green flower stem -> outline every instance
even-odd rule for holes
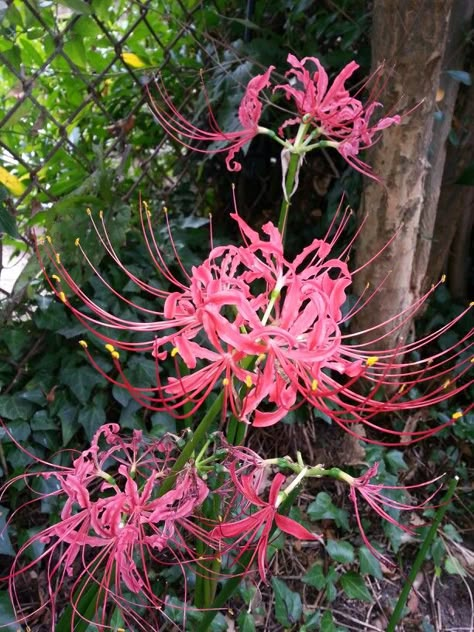
[[[287,225],[288,213],[291,203],[290,198],[294,185],[297,172],[298,172],[299,164],[301,158],[299,154],[292,153],[290,159],[285,181],[285,187],[286,195],[283,200],[281,205],[278,225],[278,229],[282,237],[282,241],[284,242],[285,234]]]
[[[208,436],[208,432],[211,425],[222,409],[224,394],[225,393],[221,392],[203,418],[197,427],[192,436],[185,445],[172,468],[172,472],[163,482],[159,491],[159,496],[163,495],[171,489],[178,474],[189,460],[195,450],[199,449]]]
[[[284,184],[285,195],[281,205],[278,225],[278,229],[282,237],[282,241],[284,242],[291,196],[293,192],[296,178],[302,157],[307,150],[304,145],[304,142],[309,123],[301,123],[293,144],[289,150],[291,154]]]
[[[420,548],[410,572],[398,599],[385,632],[395,632],[396,627],[402,617],[404,608],[414,581],[427,555],[429,547],[434,539],[438,528],[449,506],[450,501],[453,496],[459,480],[457,476],[451,480],[447,491],[441,502],[437,512],[429,530]]]

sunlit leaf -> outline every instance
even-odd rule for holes
[[[20,181],[18,177],[12,174],[3,167],[0,166],[0,184],[3,184],[9,191],[13,195],[17,197],[23,194],[26,188],[24,184]]]
[[[132,53],[125,52],[121,54],[121,56],[122,60],[128,65],[134,68],[142,68],[146,66],[145,62],[139,57],[136,54]]]

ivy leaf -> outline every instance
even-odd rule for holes
[[[361,575],[352,571],[350,571],[341,576],[340,580],[343,590],[350,599],[356,599],[362,601],[372,602],[373,599],[367,588]]]
[[[18,395],[5,395],[0,397],[0,417],[10,420],[26,420],[30,418],[35,411],[35,406],[30,402]]]
[[[398,450],[391,450],[386,453],[385,458],[386,463],[389,469],[392,473],[396,473],[401,470],[407,470],[408,466],[404,460],[404,457],[402,452]]]
[[[381,567],[379,562],[376,558],[370,551],[367,547],[363,546],[359,548],[358,554],[360,566],[360,572],[364,575],[370,575],[378,579],[382,579],[383,575]]]
[[[62,369],[60,375],[61,381],[68,386],[74,395],[76,396],[80,403],[85,404],[89,401],[92,390],[96,385],[104,385],[104,380],[98,373],[88,366],[82,367],[70,367]]]
[[[106,422],[106,415],[104,409],[98,406],[86,406],[80,410],[78,417],[78,423],[84,428],[87,438],[91,439],[100,426]]]
[[[253,616],[247,611],[242,611],[237,619],[238,627],[239,632],[255,632],[256,628],[255,629],[255,624]]]
[[[326,611],[323,616],[321,620],[321,624],[320,628],[321,632],[336,632],[336,627],[333,620],[332,614],[330,611]]]
[[[16,617],[14,613],[9,595],[7,591],[0,591],[0,628],[6,632],[18,632],[19,626],[16,622]]]
[[[354,562],[354,548],[349,542],[345,542],[336,540],[329,540],[326,545],[326,549],[329,554],[335,561],[346,564]]]
[[[316,588],[316,589],[321,590],[325,587],[327,581],[323,569],[322,564],[315,563],[310,569],[302,578],[303,583],[305,583]]]
[[[275,616],[279,623],[285,627],[292,627],[298,622],[302,614],[302,602],[299,594],[289,589],[285,582],[274,577],[272,579],[272,583],[275,599]]]
[[[349,528],[348,517],[347,512],[333,504],[331,497],[327,492],[320,492],[312,503],[308,507],[307,512],[308,516],[311,520],[315,520],[331,519],[335,521],[337,526],[340,527]]]
[[[6,517],[8,514],[8,509],[0,505],[0,554],[8,556],[14,556],[15,552],[11,544],[10,539],[8,533],[8,529],[6,525]]]

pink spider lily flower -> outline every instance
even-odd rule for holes
[[[369,468],[365,474],[358,478],[354,478],[342,472],[342,479],[350,485],[349,496],[354,508],[357,524],[364,543],[376,558],[388,565],[394,565],[389,559],[378,552],[370,542],[363,527],[359,509],[359,498],[363,499],[373,510],[385,520],[412,536],[416,536],[416,529],[409,525],[405,524],[393,517],[389,512],[390,510],[410,512],[427,509],[430,502],[439,491],[440,487],[421,503],[415,505],[398,501],[383,493],[385,490],[406,491],[430,485],[439,480],[442,476],[423,483],[406,486],[394,486],[373,482],[378,472],[379,463],[376,463]]]
[[[52,612],[51,630],[55,630],[58,615],[61,586],[70,585],[70,601],[73,611],[73,620],[81,619],[89,621],[81,610],[80,602],[91,586],[96,585],[94,621],[90,621],[100,630],[109,630],[108,619],[112,606],[119,609],[125,621],[135,629],[150,632],[157,629],[165,599],[156,594],[148,571],[159,566],[179,565],[184,570],[185,566],[196,562],[199,567],[198,555],[189,543],[190,536],[211,546],[213,542],[208,531],[195,522],[195,515],[209,493],[207,486],[199,477],[193,466],[186,467],[177,478],[173,488],[162,496],[158,495],[161,482],[170,473],[174,460],[175,443],[168,436],[161,440],[145,441],[140,431],[135,431],[131,438],[120,438],[118,424],[106,424],[97,431],[89,448],[80,454],[69,468],[52,465],[46,470],[22,475],[10,481],[2,491],[19,479],[33,476],[57,480],[56,490],[40,497],[65,495],[66,499],[59,522],[35,534],[20,547],[8,575],[10,597],[20,622],[30,621],[48,606]],[[24,613],[17,589],[17,579],[39,563],[45,567],[47,579],[47,600],[32,612]],[[44,546],[43,552],[33,561],[25,561],[25,556],[38,543]],[[183,591],[186,599],[186,580]]]
[[[460,392],[473,382],[467,373],[471,365],[464,355],[472,346],[472,330],[451,347],[424,358],[416,355],[447,331],[464,316],[471,306],[441,328],[411,342],[401,342],[396,348],[384,349],[384,338],[403,327],[435,290],[435,286],[400,314],[365,332],[345,333],[344,326],[359,310],[370,307],[370,299],[380,288],[367,293],[348,311],[345,306],[353,275],[346,263],[350,245],[339,255],[335,255],[336,244],[351,213],[346,210],[338,227],[334,222],[323,240],[315,240],[291,262],[284,257],[282,239],[276,227],[270,221],[262,227],[262,236],[251,228],[236,214],[231,215],[239,226],[244,246],[215,246],[204,262],[187,273],[178,258],[184,280],[179,280],[166,264],[153,234],[149,214],[144,228],[148,250],[158,270],[171,286],[169,290],[156,288],[128,271],[111,245],[103,219],[101,228],[93,222],[102,245],[126,276],[153,300],[151,308],[136,304],[114,288],[94,269],[99,278],[114,295],[136,311],[138,320],[124,319],[108,312],[91,300],[69,275],[52,244],[46,241],[46,250],[56,271],[49,279],[52,288],[84,326],[105,342],[114,363],[115,372],[109,375],[95,361],[85,341],[81,342],[88,357],[97,370],[116,385],[126,389],[143,406],[152,410],[166,410],[179,419],[194,414],[216,386],[224,390],[224,416],[229,410],[242,421],[260,427],[273,425],[303,403],[308,403],[354,436],[360,437],[355,425],[361,423],[390,437],[392,441],[361,437],[370,442],[391,445],[416,441],[431,435],[461,416],[461,412],[454,413],[451,421],[428,429],[401,431],[377,425],[377,415],[423,408],[439,403]],[[121,364],[120,351],[145,353],[156,360],[156,385],[145,387],[131,383]],[[166,358],[174,359],[176,376],[161,378],[161,367]],[[129,334],[145,334],[149,337],[136,342],[120,339],[121,330]],[[65,296],[66,285],[85,305],[86,311]],[[371,333],[372,341],[358,343],[357,338]]]
[[[276,474],[272,481],[267,501],[263,501],[259,495],[259,489],[262,481],[259,471],[255,477],[254,472],[238,476],[232,465],[229,472],[237,495],[237,500],[233,499],[230,509],[237,506],[239,513],[249,513],[244,517],[222,522],[212,530],[211,536],[222,541],[223,549],[237,554],[234,559],[236,563],[246,550],[255,549],[249,567],[257,557],[259,574],[263,582],[266,582],[267,570],[266,554],[274,524],[283,532],[301,540],[320,540],[321,536],[313,533],[294,520],[278,513],[278,507],[282,499],[281,489],[286,480],[285,476],[280,473]],[[224,543],[225,539],[233,539],[231,544]]]
[[[270,75],[275,66],[270,66],[263,74],[254,76],[248,83],[245,94],[239,106],[238,114],[241,130],[225,132],[221,130],[209,106],[209,120],[211,131],[203,130],[197,127],[177,110],[163,84],[159,81],[155,84],[159,92],[161,104],[150,96],[150,107],[158,122],[172,138],[192,150],[209,154],[227,152],[226,164],[229,171],[241,171],[241,164],[235,160],[235,155],[259,133],[267,133],[266,129],[259,126],[262,109],[260,98],[261,91],[270,85]],[[221,146],[217,148],[202,148],[199,142],[217,143]]]
[[[306,57],[301,60],[289,53],[288,62],[293,68],[285,74],[297,83],[278,84],[274,89],[283,91],[287,99],[293,101],[299,116],[287,120],[280,128],[279,132],[282,137],[287,126],[307,124],[314,129],[304,144],[309,144],[308,151],[311,144],[323,139],[327,141],[324,145],[335,147],[343,157],[353,168],[370,177],[376,178],[369,166],[356,157],[360,151],[369,147],[376,142],[378,132],[394,124],[399,124],[401,119],[399,115],[382,118],[374,123],[370,122],[376,108],[381,107],[380,103],[373,101],[365,107],[357,97],[351,96],[344,84],[360,66],[353,61],[346,65],[330,85],[327,73],[317,57]],[[307,67],[309,63],[317,69],[311,73]]]

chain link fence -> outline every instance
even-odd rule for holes
[[[8,222],[20,212],[34,216],[64,198],[98,198],[102,205],[110,195],[126,202],[138,188],[150,194],[176,182],[176,165],[183,160],[182,147],[168,142],[146,106],[145,86],[159,73],[166,79],[179,103],[189,100],[200,80],[198,71],[211,53],[195,36],[196,24],[201,32],[206,29],[206,19],[216,15],[207,3],[149,0],[118,0],[112,3],[107,0],[65,0],[58,2],[39,0],[11,0],[0,2],[0,78],[1,88],[0,131],[0,182],[3,186],[0,232],[13,234],[15,230]]]

